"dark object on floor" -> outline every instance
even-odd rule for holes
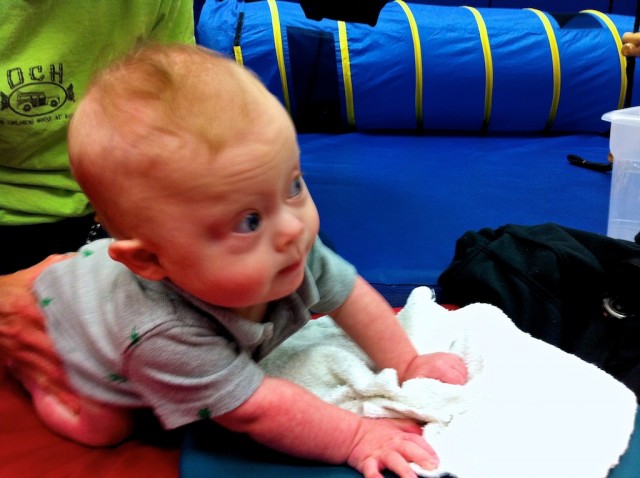
[[[640,302],[637,291],[640,286],[640,244],[548,223],[535,226],[507,225],[494,230],[489,228],[465,233],[457,242],[453,261],[440,277],[442,300],[461,305],[482,301],[498,306],[524,331],[600,367],[624,383],[640,397]]]
[[[608,162],[596,162],[587,160],[579,156],[572,154],[570,154],[566,157],[571,164],[589,169],[603,172],[607,172],[612,170],[612,163]]]

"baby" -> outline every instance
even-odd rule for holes
[[[432,377],[455,385],[467,382],[467,370],[459,356],[443,353],[418,356],[387,302],[348,263],[320,243],[318,213],[302,177],[295,131],[287,112],[253,74],[234,62],[196,46],[144,46],[97,75],[75,113],[69,128],[69,154],[73,174],[91,201],[102,224],[114,237],[89,244],[72,258],[47,268],[36,281],[35,288],[50,334],[74,388],[84,397],[76,414],[36,386],[27,384],[41,419],[57,433],[89,446],[115,445],[131,433],[133,408],[151,408],[165,428],[171,429],[207,418],[271,447],[293,455],[334,463],[347,463],[368,477],[379,477],[386,468],[405,478],[415,476],[410,461],[431,470],[439,463],[436,454],[420,435],[420,426],[407,420],[367,419],[324,402],[294,383],[267,376],[257,362],[310,320],[310,312],[329,314],[381,368],[394,367],[401,381],[417,377]]]

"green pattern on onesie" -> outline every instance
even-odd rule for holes
[[[132,347],[133,346],[137,345],[140,341],[141,339],[140,335],[135,326],[134,326],[131,332],[129,337],[131,342]]]
[[[111,373],[106,376],[107,381],[111,383],[125,383],[129,380],[127,378],[117,373]]]
[[[43,308],[46,307],[51,304],[51,303],[54,299],[51,297],[45,297],[41,299],[40,304]]]

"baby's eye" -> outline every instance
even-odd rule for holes
[[[234,230],[236,232],[245,234],[250,233],[256,231],[259,227],[261,223],[261,216],[257,213],[253,212],[246,215],[244,217],[236,226]]]
[[[289,188],[289,192],[288,197],[291,198],[295,197],[299,195],[300,195],[303,190],[304,186],[304,182],[301,175],[297,175],[292,181]]]

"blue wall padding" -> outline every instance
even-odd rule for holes
[[[300,124],[310,119],[312,125],[353,127],[358,130],[385,129],[417,129],[466,131],[535,132],[547,130],[562,132],[604,132],[608,126],[600,120],[603,113],[619,108],[623,88],[619,36],[633,29],[633,17],[620,15],[607,15],[614,32],[608,28],[606,20],[588,13],[580,13],[572,17],[543,14],[552,29],[558,53],[557,109],[553,110],[554,88],[554,66],[549,36],[540,17],[534,11],[522,9],[478,8],[479,22],[470,8],[406,3],[417,25],[422,71],[422,89],[416,75],[415,46],[408,15],[399,2],[390,2],[382,9],[377,26],[350,23],[345,25],[348,42],[348,62],[342,61],[338,22],[331,20],[314,21],[306,19],[299,4],[292,2],[277,2],[257,1],[253,2],[209,1],[204,6],[197,29],[198,43],[229,55],[241,53],[243,62],[257,73],[273,93],[288,105],[293,118]],[[279,36],[286,80],[282,81],[275,45],[272,9],[280,23]],[[486,29],[485,51],[480,33],[482,21]],[[640,92],[634,83],[635,98],[640,97]]]

